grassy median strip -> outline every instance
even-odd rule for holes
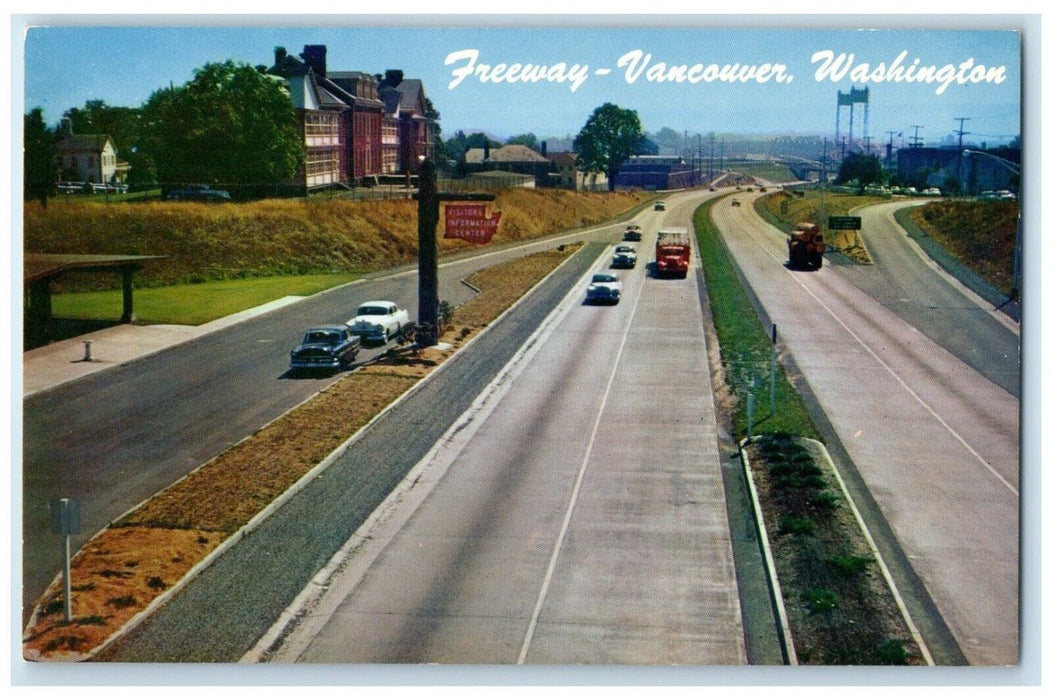
[[[752,392],[755,398],[754,429],[770,432],[784,432],[817,438],[818,432],[803,402],[790,383],[782,366],[778,363],[775,374],[775,412],[770,412],[771,339],[755,311],[738,277],[730,255],[708,214],[715,199],[702,205],[694,214],[694,224],[715,326],[718,335],[725,380],[736,398],[733,408],[734,431],[739,439],[744,438],[748,432],[747,397]]]
[[[845,498],[825,451],[815,447],[819,434],[804,403],[778,364],[775,373],[776,403],[772,414],[769,403],[772,341],[755,311],[720,234],[709,218],[710,201],[695,211],[694,224],[723,365],[721,371],[733,397],[722,406],[732,414],[736,443],[748,438],[747,398],[751,392],[755,398],[754,441],[744,447],[743,461],[748,465],[772,554],[793,644],[793,657],[802,664],[900,665],[925,663],[876,563],[860,525]]]
[[[35,660],[76,660],[90,657],[91,653],[212,552],[376,416],[459,349],[581,246],[563,246],[482,270],[468,280],[482,292],[455,310],[453,322],[444,330],[439,346],[424,349],[394,348],[377,361],[353,371],[314,397],[214,458],[140,506],[89,541],[72,560],[72,623],[64,622],[61,586],[57,580],[41,599],[23,639],[24,657]]]

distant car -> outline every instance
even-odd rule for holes
[[[627,245],[618,245],[615,249],[611,264],[611,267],[618,268],[634,268],[637,261],[637,254],[634,247]]]
[[[927,196],[941,196],[941,190],[938,188],[931,187],[933,188],[928,188],[922,191],[921,194]]]
[[[174,201],[224,202],[229,202],[231,199],[229,191],[213,189],[209,186],[205,185],[190,185],[181,189],[168,192],[167,199]]]
[[[586,302],[591,303],[607,303],[616,304],[619,302],[621,294],[621,282],[615,274],[609,273],[598,273],[593,275],[591,282],[587,289],[586,296]]]
[[[624,233],[623,238],[624,241],[634,242],[638,242],[642,240],[642,228],[637,224],[628,224]]]
[[[714,186],[710,186],[708,189],[708,191],[713,192],[717,189]]]
[[[740,207],[741,205],[740,201],[737,199],[733,199],[731,203],[732,208],[733,207]]]
[[[307,330],[300,344],[290,352],[290,370],[294,372],[305,370],[321,370],[334,372],[347,368],[354,362],[361,347],[361,338],[351,333],[348,327],[336,324],[314,327]]]
[[[665,203],[662,201],[657,201],[654,205],[654,210],[660,211],[664,211],[665,209]]]

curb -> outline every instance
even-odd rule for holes
[[[907,628],[918,647],[927,666],[936,666],[934,660],[911,616],[892,578],[891,574],[847,488],[834,461],[823,443],[817,440],[797,436],[798,440],[816,448],[822,455],[836,479],[840,489],[870,549]],[[754,482],[748,457],[744,448],[751,441],[747,438],[739,442],[739,452],[746,475],[753,508],[756,517],[771,589],[775,602],[789,664],[794,666],[798,665],[779,583]]]

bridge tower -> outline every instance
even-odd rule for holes
[[[838,91],[836,122],[836,142],[841,151],[841,157],[847,150],[856,148],[856,144],[863,144],[859,150],[865,150],[869,142],[869,87],[859,89],[852,87],[849,92]],[[855,134],[855,126],[856,122],[855,109],[856,104],[862,104],[862,137],[856,141]],[[846,141],[842,138],[841,125],[841,116],[846,106],[848,113],[847,136]]]

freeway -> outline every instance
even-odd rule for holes
[[[760,218],[745,195],[739,208],[723,202],[714,207],[712,215],[743,275],[770,320],[778,325],[778,336],[788,358],[827,417],[833,441],[841,444],[845,458],[879,508],[876,518],[885,518],[904,556],[943,617],[965,658],[957,663],[1000,666],[1018,663],[1019,645],[1020,410],[1018,384],[1018,330],[991,316],[993,311],[957,289],[929,265],[915,265],[893,255],[905,247],[892,238],[904,233],[876,224],[873,239],[879,268],[873,271],[829,265],[811,273],[787,270],[785,236]],[[992,354],[976,352],[981,347],[994,347]],[[872,216],[887,217],[879,208]]]
[[[655,280],[646,269],[657,228],[647,227],[637,268],[620,273],[625,288],[619,305],[599,307],[583,303],[586,274],[474,405],[461,415],[432,452],[414,469],[412,490],[393,500],[373,526],[357,533],[337,574],[314,582],[326,591],[288,614],[301,622],[290,633],[280,628],[250,658],[280,662],[349,663],[740,665],[747,659],[730,536],[696,274],[685,280]],[[670,198],[667,220],[686,226],[694,202],[676,208]],[[609,249],[592,270],[608,268]]]
[[[117,517],[325,387],[337,378],[292,378],[287,375],[288,351],[298,343],[307,325],[348,320],[359,303],[372,299],[391,299],[408,307],[415,319],[417,288],[415,269],[394,271],[337,288],[132,362],[29,396],[23,401],[22,546],[23,622],[29,617],[33,603],[60,570],[59,538],[51,533],[46,506],[50,498],[68,497],[80,500],[81,533],[71,538],[74,550]],[[440,267],[440,297],[456,305],[474,293],[459,281],[477,270],[507,259],[575,240],[614,240],[623,228],[614,224],[511,247],[486,249],[443,261]],[[363,362],[379,351],[364,350],[358,359]]]

